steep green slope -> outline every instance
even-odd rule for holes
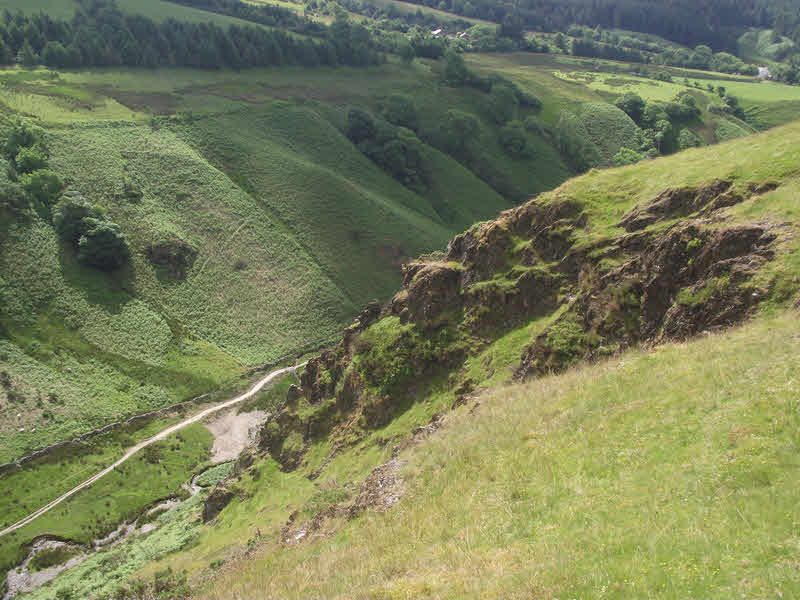
[[[330,341],[368,299],[386,300],[401,282],[400,262],[441,247],[451,235],[478,220],[490,218],[511,204],[454,159],[426,145],[432,173],[427,191],[412,192],[371,162],[341,133],[349,106],[364,106],[378,113],[390,88],[415,98],[421,138],[433,140],[445,111],[455,108],[476,116],[478,147],[516,195],[548,190],[568,173],[550,137],[533,127],[526,131],[533,155],[515,158],[504,154],[484,91],[442,86],[427,64],[418,64],[362,71],[293,69],[214,74],[182,71],[71,74],[13,71],[5,74],[4,98],[36,99],[53,168],[122,227],[132,247],[131,266],[107,276],[78,263],[72,249],[59,241],[47,219],[32,214],[6,223],[0,235],[0,359],[8,376],[0,395],[0,462],[125,416],[169,404],[217,387],[249,366]],[[797,125],[742,142],[682,154],[620,170],[593,172],[454,239],[447,254],[430,255],[405,269],[405,289],[371,328],[361,331],[376,315],[368,312],[340,348],[311,363],[298,401],[263,431],[262,448],[272,454],[243,476],[245,494],[219,517],[230,530],[191,525],[203,548],[168,559],[195,572],[235,556],[251,534],[252,513],[270,505],[264,528],[285,524],[287,503],[312,518],[329,493],[306,478],[353,493],[373,467],[390,456],[391,445],[473,391],[524,375],[536,375],[644,342],[661,341],[738,322],[765,306],[785,305],[796,291],[797,246],[794,240]],[[571,106],[599,96],[564,84],[545,98],[541,118],[545,124],[560,103]],[[112,96],[126,121],[112,120],[100,105]],[[668,279],[664,293],[652,294],[645,284],[650,276]],[[659,271],[655,265],[674,263],[666,250],[675,247],[681,271]],[[21,553],[19,542],[0,547],[7,565]],[[540,73],[520,80],[527,91],[540,91]],[[715,267],[712,258],[730,250],[737,249],[725,267]],[[273,490],[281,488],[282,502],[271,505]],[[535,111],[519,108],[516,117],[523,120]]]
[[[311,360],[282,407],[262,428],[258,447],[243,457],[232,474],[204,502],[214,516],[207,524],[183,522],[154,533],[146,547],[165,547],[176,535],[195,540],[189,549],[158,551],[148,566],[139,557],[118,568],[148,578],[167,567],[190,572],[201,598],[263,597],[591,597],[604,586],[608,597],[629,598],[631,589],[651,597],[728,597],[732,588],[756,598],[775,588],[792,597],[800,585],[791,562],[797,465],[793,391],[796,384],[800,253],[797,165],[798,123],[754,137],[620,169],[593,171],[452,239],[446,254],[406,265],[403,289],[386,306],[369,305],[346,332],[341,343]],[[81,570],[55,582],[80,588]],[[729,327],[749,319],[755,321],[735,331]]]
[[[454,162],[433,173],[438,188],[435,200],[440,206],[441,216],[433,203],[401,186],[386,174],[378,170],[336,129],[315,110],[275,103],[266,109],[254,109],[201,120],[183,129],[182,134],[219,168],[226,171],[236,183],[262,201],[272,215],[298,239],[345,294],[359,304],[372,297],[387,296],[396,286],[396,274],[386,268],[386,262],[399,266],[403,258],[443,244],[452,230],[462,226],[471,218],[488,218],[506,206],[506,202]],[[450,185],[455,176],[457,185]]]
[[[229,111],[138,123],[89,119],[69,126],[45,125],[51,167],[62,174],[70,189],[82,193],[120,225],[133,247],[131,267],[108,276],[76,263],[74,254],[60,243],[50,224],[38,217],[13,223],[0,249],[3,303],[0,313],[9,372],[20,411],[7,401],[2,408],[8,416],[2,427],[1,462],[123,416],[173,403],[208,391],[239,372],[243,366],[271,361],[330,339],[367,300],[387,297],[399,283],[401,261],[441,246],[455,232],[475,221],[493,216],[509,203],[454,160],[428,147],[433,176],[425,194],[412,193],[361,154],[331,122],[340,112],[324,107],[268,100],[264,103],[230,105]],[[186,252],[176,264],[173,252]],[[57,402],[41,402],[53,394]]]
[[[800,591],[796,567],[796,521],[800,517],[795,492],[799,477],[796,395],[800,326],[797,311],[687,344],[667,345],[653,351],[633,351],[598,365],[493,391],[481,397],[479,406],[462,408],[448,416],[439,432],[402,455],[394,476],[381,481],[402,499],[384,513],[371,510],[349,523],[345,516],[322,523],[312,540],[281,544],[276,530],[254,556],[238,559],[216,580],[199,589],[196,597],[217,600],[242,597],[323,598],[651,598],[796,596]]]

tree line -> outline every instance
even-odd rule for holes
[[[692,49],[664,46],[628,35],[623,35],[599,28],[590,28],[585,26],[573,25],[567,31],[567,36],[560,34],[556,36],[556,44],[563,53],[569,51],[576,56],[662,65],[730,73],[757,75],[758,71],[757,67],[745,63],[737,57],[727,52],[714,52],[707,44],[701,44]]]
[[[525,28],[547,32],[565,31],[573,24],[580,24],[630,30],[654,34],[691,47],[701,44],[707,44],[716,50],[734,51],[739,34],[748,27],[770,27],[775,20],[774,5],[779,0],[764,0],[760,3],[749,0],[707,0],[700,2],[692,0],[433,0],[409,0],[414,3],[511,26],[517,21]]]
[[[313,21],[279,5],[246,3],[239,0],[166,0],[173,3],[229,16],[255,23],[272,27],[280,27],[300,34],[324,37],[328,28],[324,25]]]
[[[80,0],[80,6],[71,22],[56,20],[42,12],[31,16],[4,11],[0,25],[0,64],[21,63],[26,66],[44,65],[60,68],[124,66],[151,68],[169,66],[214,69],[290,65],[314,66],[359,65],[377,64],[381,59],[367,30],[362,26],[339,20],[325,29],[324,36],[317,38],[300,37],[281,30],[272,30],[257,26],[231,26],[226,29],[212,23],[188,23],[171,19],[159,24],[143,16],[126,14],[120,11],[113,0]]]

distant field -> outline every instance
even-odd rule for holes
[[[618,75],[602,73],[572,72],[556,71],[555,75],[566,80],[580,82],[595,90],[616,93],[636,92],[646,99],[665,101],[672,100],[680,91],[697,89],[693,85],[687,86],[678,79],[673,82],[665,82],[629,75]],[[727,81],[718,83],[725,88],[726,92],[731,93],[746,103],[772,103],[790,101],[800,101],[800,87],[766,81]],[[697,80],[689,80],[693,84],[700,84],[702,91],[706,93],[705,81]],[[717,93],[710,93],[712,98]]]
[[[467,17],[423,5],[406,2],[399,0],[368,0],[373,4],[386,7],[392,6],[398,11],[405,14],[414,13],[419,10],[424,14],[431,15],[440,19],[444,23],[449,21],[460,20],[466,21],[475,24],[488,24],[493,25],[495,24],[481,19],[471,18]]]
[[[513,54],[471,54],[468,58],[469,63],[479,70],[501,72],[527,86],[543,99],[550,99],[545,104],[541,119],[552,122],[556,120],[561,109],[570,107],[570,103],[606,101],[611,97],[633,91],[648,100],[667,102],[674,99],[679,92],[689,90],[698,98],[705,98],[704,106],[722,102],[717,93],[708,91],[708,85],[725,87],[726,91],[738,97],[743,108],[754,116],[753,122],[760,130],[783,124],[796,119],[800,109],[800,87],[771,82],[761,82],[755,78],[734,76],[682,69],[666,69],[673,74],[674,82],[664,82],[628,73],[631,64],[562,56],[517,53]]]
[[[676,95],[680,92],[690,88],[681,84],[660,81],[628,75],[620,75],[601,73],[554,71],[555,76],[570,82],[581,83],[593,90],[621,94],[632,92],[636,93],[645,99],[665,102],[674,100]]]
[[[74,15],[77,4],[72,0],[0,0],[0,8],[9,10],[13,12],[20,10],[27,14],[33,14],[42,11],[53,18],[64,19],[71,19]]]
[[[315,15],[310,11],[305,11],[305,4],[301,2],[293,2],[290,0],[243,0],[249,3],[255,4],[280,6],[284,8],[288,9],[297,14],[305,16],[315,21],[328,24],[334,22],[334,15]],[[351,22],[369,22],[372,20],[369,17],[352,12],[346,11]]]
[[[250,22],[232,17],[160,0],[117,0],[117,4],[122,10],[131,14],[140,14],[160,23],[170,18],[191,22],[205,23],[209,21],[222,26],[235,25],[256,25]]]
[[[781,83],[766,81],[759,83],[753,83],[735,82],[731,81],[724,84],[726,90],[737,96],[742,100],[753,103],[768,103],[790,101],[800,101],[800,87],[796,86],[791,86]]]
[[[212,22],[221,26],[254,24],[243,20],[172,3],[162,0],[117,0],[117,5],[126,13],[143,15],[159,23],[171,18],[184,21],[202,23]],[[60,19],[69,20],[74,16],[77,5],[73,0],[0,0],[0,10],[7,8],[12,11],[21,10],[27,14],[31,14],[43,11],[51,17]]]

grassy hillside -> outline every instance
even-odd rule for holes
[[[476,115],[487,156],[507,170],[503,174],[521,197],[554,187],[570,174],[554,148],[542,137],[529,136],[536,156],[508,159],[498,145],[497,128],[484,114],[485,93],[443,87],[427,65],[387,65],[379,69],[280,69],[219,73],[183,70],[63,72],[13,69],[0,73],[0,100],[6,126],[20,114],[40,129],[52,167],[72,190],[103,209],[123,229],[132,249],[130,265],[110,275],[78,263],[73,249],[60,241],[46,215],[29,214],[3,223],[0,239],[0,357],[4,381],[0,396],[0,462],[6,462],[100,426],[225,387],[248,366],[302,352],[336,337],[360,306],[374,298],[387,299],[401,281],[400,264],[410,257],[442,247],[454,233],[513,204],[450,156],[425,145],[431,175],[426,190],[410,191],[365,157],[343,134],[347,109],[356,104],[378,113],[388,89],[414,97],[422,126],[435,129],[443,112],[454,106]],[[18,563],[31,539],[46,532],[85,542],[177,487],[203,457],[188,454],[169,466],[169,480],[146,494],[132,493],[113,481],[99,495],[83,494],[67,507],[76,518],[65,524],[59,512],[0,542],[0,569]],[[130,440],[125,437],[89,449],[90,458],[58,455],[19,474],[3,476],[3,484],[21,492],[5,497],[7,524],[64,491],[88,471],[113,459]],[[154,256],[162,249],[189,249],[186,264],[158,264]],[[24,494],[34,479],[39,481],[36,495]],[[128,478],[140,477],[138,465]]]
[[[184,129],[181,133],[217,167],[230,173],[238,185],[262,201],[270,214],[289,230],[319,262],[321,269],[352,299],[387,296],[396,286],[396,274],[387,269],[384,262],[376,262],[376,256],[399,267],[400,258],[414,254],[413,250],[440,246],[448,236],[451,224],[445,224],[432,202],[398,185],[387,175],[374,168],[369,160],[348,143],[345,137],[316,111],[277,104],[266,110],[251,110],[205,119]],[[490,215],[501,208],[504,203],[484,185],[472,190],[457,181],[454,187],[448,179],[449,172],[460,174],[459,166],[453,164],[433,176],[441,179],[442,194],[434,200],[455,211],[459,218],[453,219],[459,227],[476,214]]]
[[[552,55],[539,55],[522,53],[504,55],[488,54],[469,55],[469,63],[478,70],[498,72],[529,89],[545,101],[541,119],[545,122],[556,123],[561,109],[575,110],[578,103],[612,100],[628,92],[636,93],[646,100],[661,102],[673,101],[680,92],[690,92],[696,99],[702,111],[701,124],[692,124],[691,128],[711,143],[725,139],[716,140],[712,133],[717,123],[730,118],[707,113],[708,106],[722,102],[717,92],[708,90],[709,85],[715,88],[722,85],[727,92],[737,97],[752,126],[762,130],[793,121],[800,106],[800,88],[774,82],[762,82],[755,78],[676,68],[658,69],[671,74],[673,81],[660,81],[633,73],[632,69],[640,66],[617,62]]]
[[[798,367],[797,273],[800,266],[797,159],[797,123],[754,137],[623,168],[593,171],[496,220],[471,228],[455,245],[476,243],[466,258],[418,263],[391,308],[407,306],[406,322],[394,314],[351,330],[347,343],[311,363],[301,377],[303,391],[262,432],[261,449],[250,467],[240,467],[224,485],[237,493],[212,524],[175,519],[130,549],[107,573],[151,578],[166,567],[188,571],[198,597],[374,598],[595,597],[729,597],[732,592],[762,598],[777,589],[790,598],[800,589],[794,566],[793,525],[798,517],[793,495],[798,476],[794,374]],[[668,190],[708,190],[730,181],[710,219],[693,213],[669,216],[630,233],[619,222]],[[696,340],[622,351],[663,295],[667,315],[653,341],[668,339],[695,322],[706,332]],[[595,359],[563,373],[512,384],[531,353],[549,347],[552,368],[563,368],[589,355]],[[51,599],[60,587],[97,591],[114,587],[89,577],[91,562],[32,596]],[[640,262],[660,270],[639,302],[632,302]],[[739,329],[723,329],[714,318],[728,314],[755,319]],[[753,229],[771,232],[766,252],[748,237]],[[697,283],[684,277],[707,264],[712,277]],[[525,220],[540,208],[557,226]],[[581,208],[578,216],[558,217],[573,203]],[[539,233],[529,240],[518,229],[519,224]],[[668,262],[656,251],[659,247],[676,253]],[[538,284],[518,293],[529,276]],[[176,538],[192,544],[176,552]],[[466,286],[455,299],[450,286]],[[758,297],[743,313],[736,307]],[[569,257],[584,257],[576,269]]]
[[[738,41],[738,45],[739,55],[750,62],[758,62],[770,64],[774,64],[774,61],[781,59],[789,49],[793,48],[794,44],[790,38],[784,36],[780,36],[780,41],[773,40],[773,30],[754,30],[746,33],[741,36]]]
[[[537,150],[535,157],[509,159],[500,151],[495,128],[483,115],[481,93],[442,87],[427,67],[387,65],[364,76],[354,69],[288,69],[225,73],[180,70],[68,72],[9,70],[0,75],[0,95],[6,115],[24,114],[43,127],[51,164],[69,185],[103,208],[121,227],[134,249],[130,268],[109,276],[78,264],[47,222],[38,218],[13,225],[0,247],[3,347],[18,403],[4,402],[0,407],[8,417],[0,428],[0,463],[114,419],[200,395],[239,373],[244,366],[270,361],[331,339],[365,301],[388,297],[400,282],[400,264],[409,257],[443,246],[454,233],[511,205],[457,161],[431,147],[426,148],[431,175],[427,190],[412,192],[367,159],[342,133],[347,107],[358,104],[376,111],[389,88],[415,98],[423,127],[435,127],[442,112],[454,105],[479,116],[487,154],[521,198],[554,186],[569,175],[555,149],[542,138],[530,137]],[[190,247],[193,258],[179,278],[152,262],[152,249],[165,245]]]
[[[587,115],[590,134],[609,158],[619,146],[633,143],[636,131],[607,104],[618,96],[608,78],[588,79],[589,62],[553,57],[479,55],[467,60],[483,74],[500,73],[543,101],[543,108],[515,107],[513,119],[523,122],[528,152],[514,157],[504,148],[487,92],[469,87],[447,87],[440,82],[438,66],[427,61],[365,69],[268,69],[235,73],[179,70],[62,72],[13,69],[0,73],[0,110],[7,121],[20,116],[41,128],[51,167],[61,174],[69,190],[81,192],[119,224],[133,249],[129,266],[107,275],[79,263],[71,247],[61,242],[44,214],[6,222],[0,233],[0,356],[4,383],[0,395],[0,463],[126,416],[177,402],[222,386],[250,366],[309,350],[333,339],[369,299],[387,300],[402,281],[401,262],[443,247],[453,235],[535,194],[546,203],[576,198],[588,220],[588,227],[554,227],[553,238],[574,236],[580,248],[622,234],[616,223],[633,207],[676,185],[700,186],[718,178],[734,181],[734,192],[767,185],[767,192],[746,198],[724,215],[733,222],[796,220],[796,124],[741,143],[685,153],[621,170],[595,171],[548,193],[571,175],[551,131],[562,110]],[[286,445],[287,455],[299,452],[304,461],[297,473],[283,474],[276,462],[262,456],[240,481],[241,492],[212,528],[195,522],[179,523],[159,552],[172,552],[193,538],[199,546],[168,558],[165,563],[198,574],[217,561],[236,560],[252,536],[253,512],[263,515],[262,527],[273,534],[286,524],[288,504],[310,519],[332,498],[352,498],[371,469],[391,456],[392,446],[452,403],[458,386],[490,387],[507,381],[534,339],[558,324],[569,308],[493,324],[490,333],[473,338],[454,327],[429,345],[418,331],[395,316],[364,337],[360,365],[381,364],[405,338],[421,344],[400,359],[434,354],[455,340],[461,362],[452,370],[446,354],[439,362],[449,370],[408,383],[392,421],[370,426],[382,405],[338,439],[293,437]],[[450,109],[471,114],[481,161],[470,162],[422,144],[431,175],[424,189],[407,188],[364,155],[345,135],[348,109],[357,105],[379,115],[390,92],[413,99],[419,138],[433,142]],[[154,497],[119,499],[125,489],[109,489],[98,499],[82,495],[81,519],[62,527],[56,514],[0,545],[2,566],[18,561],[25,543],[44,532],[85,541]],[[485,315],[514,305],[517,282],[556,268],[554,260],[537,270],[520,257],[535,254],[529,241],[514,238],[492,276],[474,289],[487,301]],[[794,289],[798,247],[786,230],[780,236],[780,252],[754,279],[758,294],[767,289],[771,306],[784,306]],[[731,78],[722,81],[746,102],[769,111],[796,102],[787,87],[750,89],[758,84]],[[65,463],[64,477],[43,482],[35,497],[43,500],[123,447],[116,441],[91,460]],[[199,434],[168,474],[158,492],[165,495],[204,458],[208,440]],[[728,129],[703,121],[721,139],[747,132],[747,126],[725,118]],[[159,263],[160,252],[178,248],[191,256],[185,264]],[[7,497],[8,514],[18,516],[31,507],[17,495]],[[144,564],[141,553],[134,564],[121,559],[116,574],[126,577]],[[388,382],[408,374],[402,361],[384,370]],[[698,303],[715,289],[690,289],[685,298]],[[317,419],[317,407],[301,405],[299,420]],[[626,253],[602,258],[604,267],[619,266]],[[653,80],[631,76],[638,91]],[[563,288],[559,303],[580,290]],[[98,501],[125,507],[104,510]]]
[[[799,475],[795,381],[800,334],[797,313],[788,313],[726,334],[646,352],[631,352],[615,360],[523,385],[501,389],[484,396],[477,411],[461,410],[451,416],[444,430],[403,457],[406,464],[399,473],[406,493],[398,506],[385,514],[368,513],[320,540],[288,548],[267,542],[255,558],[245,559],[197,595],[217,599],[242,597],[324,598],[531,598],[576,597],[726,598],[734,593],[763,598],[779,591],[786,598],[800,593],[795,567],[794,524],[800,516],[794,494]]]

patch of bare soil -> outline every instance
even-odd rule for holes
[[[391,508],[399,503],[406,491],[400,472],[406,461],[397,457],[403,452],[420,443],[439,430],[444,424],[444,416],[438,413],[431,418],[430,424],[412,429],[412,435],[396,444],[392,449],[392,459],[374,469],[361,485],[358,494],[349,502],[331,505],[313,516],[311,520],[301,523],[295,523],[301,512],[296,511],[291,514],[281,533],[281,541],[285,544],[294,544],[327,536],[336,531],[336,524],[332,521],[338,518],[352,520],[368,509],[382,512]]]
[[[291,514],[281,534],[281,541],[285,544],[294,544],[327,536],[335,531],[335,526],[331,527],[331,520],[336,518],[353,519],[369,508],[381,512],[389,509],[398,504],[405,492],[402,479],[398,472],[407,462],[394,458],[375,468],[362,484],[357,496],[350,502],[332,505],[316,514],[311,520],[300,524],[295,523],[300,513],[296,511]]]
[[[112,87],[96,87],[97,92],[112,98],[118,102],[134,111],[145,112],[150,112],[157,115],[170,115],[175,113],[179,105],[181,99],[179,95],[168,93],[159,93],[155,92],[149,93],[124,90]]]
[[[235,460],[243,450],[253,442],[259,426],[266,419],[267,413],[260,411],[238,414],[234,411],[228,411],[205,424],[215,437],[212,449],[212,459],[214,463],[221,463]]]

